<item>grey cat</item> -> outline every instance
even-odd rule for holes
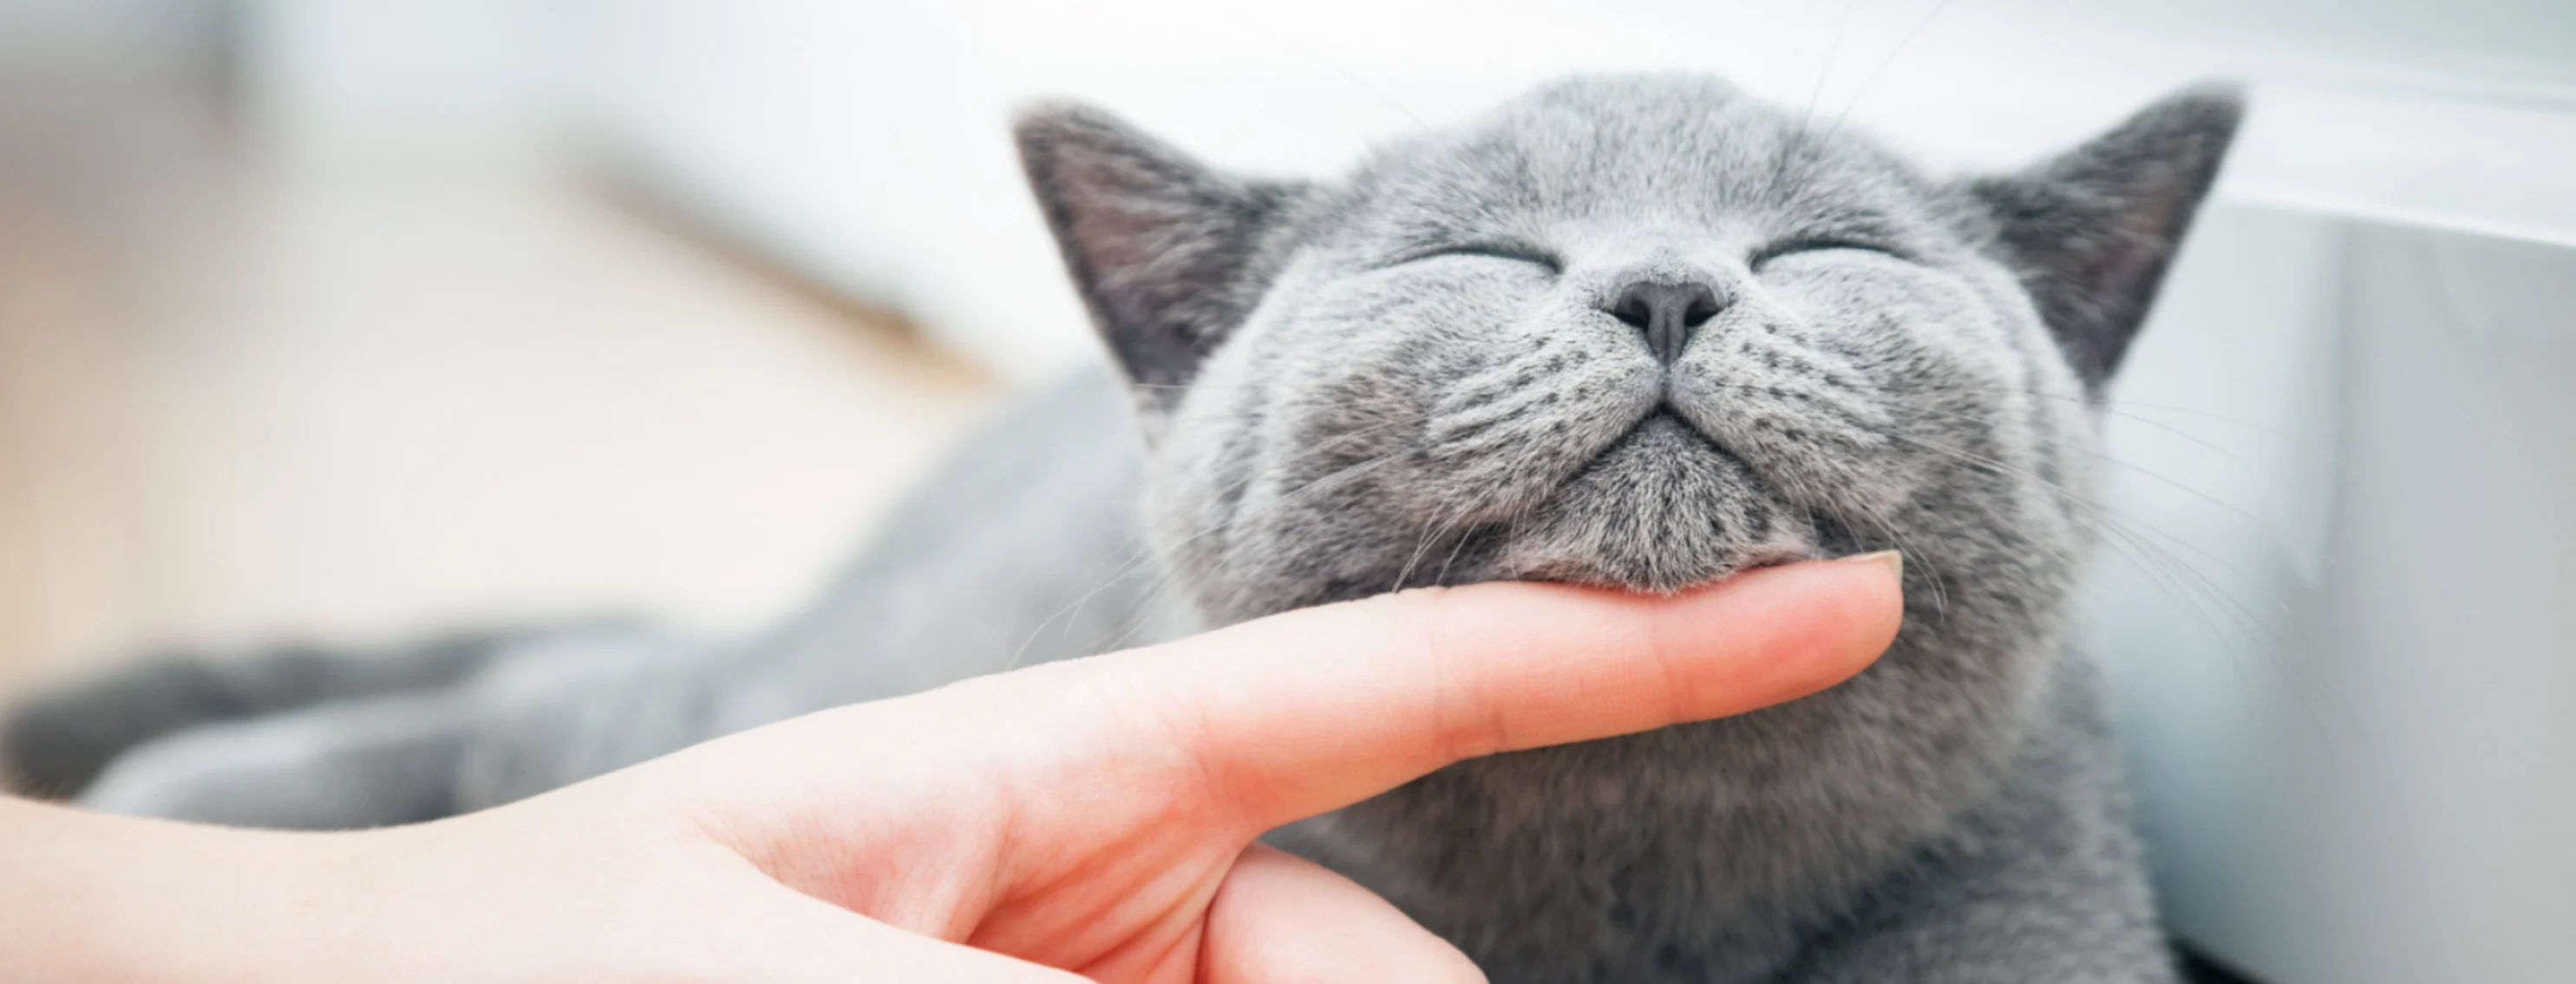
[[[1120,366],[1037,395],[967,444],[800,619],[753,640],[703,643],[632,627],[575,629],[448,648],[436,672],[398,673],[365,661],[204,665],[64,696],[19,718],[11,741],[21,770],[71,786],[128,741],[82,798],[100,808],[256,824],[341,827],[417,820],[508,801],[722,733],[806,711],[1404,586],[1538,578],[1668,592],[1761,564],[1895,547],[1908,555],[1906,624],[1887,657],[1836,690],[1734,719],[1463,763],[1273,838],[1351,875],[1463,948],[1499,982],[2156,982],[2172,980],[2090,668],[2063,647],[2070,588],[2097,535],[2090,499],[2100,400],[2237,128],[2239,99],[2216,89],[2169,97],[2087,145],[2018,175],[1935,181],[1873,143],[1696,77],[1615,77],[1556,83],[1465,126],[1392,144],[1338,183],[1245,180],[1213,171],[1093,110],[1040,108],[1017,125],[1024,164],[1079,290]],[[239,707],[289,685],[333,700],[245,719],[204,721],[185,696],[224,693]],[[156,687],[156,714],[119,720],[119,695]],[[81,740],[70,721],[118,720]]]

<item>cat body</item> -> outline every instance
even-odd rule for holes
[[[1246,180],[1215,172],[1095,111],[1055,107],[1024,116],[1018,134],[1033,187],[1120,372],[1059,386],[973,440],[801,620],[738,644],[575,632],[530,643],[456,684],[193,728],[126,753],[86,797],[107,808],[249,822],[331,826],[408,820],[506,801],[721,733],[818,708],[1401,587],[1529,578],[1673,591],[1760,564],[1892,548],[1907,553],[1907,618],[1890,653],[1844,686],[1738,718],[1466,762],[1272,838],[1354,877],[1463,948],[1497,981],[2171,981],[2092,668],[2065,653],[2067,600],[2096,533],[2089,497],[2101,394],[2217,167],[2239,116],[2232,95],[2193,92],[2160,103],[2089,145],[2019,175],[1938,182],[1866,140],[1775,109],[1712,79],[1677,76],[1577,79],[1545,88],[1469,125],[1392,144],[1337,183]]]
[[[1197,630],[1196,620],[1151,562],[1137,508],[1144,470],[1129,406],[1107,373],[1093,370],[1028,397],[979,430],[886,519],[881,532],[796,615],[769,631],[736,641],[693,638],[634,623],[574,625],[482,641],[471,671],[433,686],[366,675],[334,698],[275,713],[192,722],[183,706],[148,728],[162,735],[122,753],[80,793],[84,805],[114,812],[256,826],[331,829],[423,821],[510,802],[721,735],[824,708],[922,690],[969,677],[1177,637]],[[14,713],[8,749],[24,786],[63,788],[84,785],[79,769],[102,757],[76,743],[83,717],[112,716],[124,693],[181,672],[200,679],[194,689],[221,694],[283,688],[274,665],[258,659],[181,662],[54,695]],[[336,668],[295,664],[305,680]],[[342,659],[364,665],[409,653]]]

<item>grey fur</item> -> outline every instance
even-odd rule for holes
[[[467,683],[374,717],[461,809],[504,800],[761,720],[1406,585],[1533,577],[1669,591],[1763,563],[1892,547],[1908,553],[1907,623],[1887,658],[1825,694],[1721,722],[1467,762],[1274,838],[1352,875],[1462,947],[1498,981],[2170,982],[2091,668],[2063,654],[2067,594],[2096,533],[2089,507],[2098,397],[2233,133],[2238,103],[2227,92],[2187,92],[2063,158],[2007,179],[1937,182],[1860,137],[1818,130],[1707,78],[1580,79],[1544,88],[1471,125],[1390,146],[1339,183],[1249,182],[1219,174],[1089,109],[1043,108],[1019,124],[1024,161],[1081,292],[1127,373],[1130,411],[1097,378],[1057,390],[974,441],[802,621],[772,636],[732,645],[537,646]],[[259,816],[243,793],[332,766],[328,704],[298,725],[251,721],[170,738],[124,757],[88,798],[123,809],[292,823],[385,821],[425,800],[356,784],[364,808]],[[1635,283],[1705,284],[1721,304],[1667,366],[1609,307]],[[302,746],[307,761],[217,768]]]
[[[429,639],[370,659],[348,659],[344,653],[318,646],[288,646],[246,654],[173,653],[156,657],[138,669],[43,695],[14,709],[0,731],[0,776],[20,792],[44,796],[72,795],[90,784],[118,753],[153,739],[211,722],[278,713],[313,704],[450,686],[490,664],[496,653],[545,634],[585,630],[585,626],[487,629]]]
[[[1185,634],[1196,625],[1150,564],[1136,512],[1142,468],[1131,413],[1105,377],[1088,374],[1036,395],[984,429],[889,519],[883,532],[796,617],[774,630],[742,640],[692,640],[629,625],[524,638],[494,656],[491,667],[455,686],[349,702],[327,701],[282,714],[209,724],[125,752],[79,799],[88,806],[114,812],[294,828],[344,828],[408,822],[497,805],[678,749],[707,738],[830,706],[916,691],[966,677]]]

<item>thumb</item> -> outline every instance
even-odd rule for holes
[[[764,875],[757,887],[756,915],[736,911],[728,923],[758,925],[756,952],[765,965],[736,967],[744,980],[811,982],[821,984],[854,981],[902,981],[929,984],[1090,984],[1083,976],[1003,955],[909,932],[767,881]]]
[[[1241,854],[1210,905],[1199,974],[1203,984],[1352,984],[1377,981],[1420,982],[1424,984],[1483,984],[1485,976],[1456,948],[1409,919],[1388,902],[1338,874],[1266,845],[1254,844]]]

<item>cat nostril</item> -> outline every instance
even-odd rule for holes
[[[1633,290],[1624,293],[1609,311],[1616,318],[1629,326],[1642,329],[1650,327],[1652,319],[1652,312],[1647,302]]]
[[[1669,364],[1677,360],[1688,342],[1691,331],[1704,325],[1724,308],[1713,288],[1704,283],[1676,284],[1642,281],[1625,287],[1605,310],[1620,321],[1643,331],[1647,344],[1660,361]]]
[[[1683,312],[1683,323],[1685,327],[1696,329],[1709,321],[1719,312],[1720,308],[1712,291],[1702,286]]]

